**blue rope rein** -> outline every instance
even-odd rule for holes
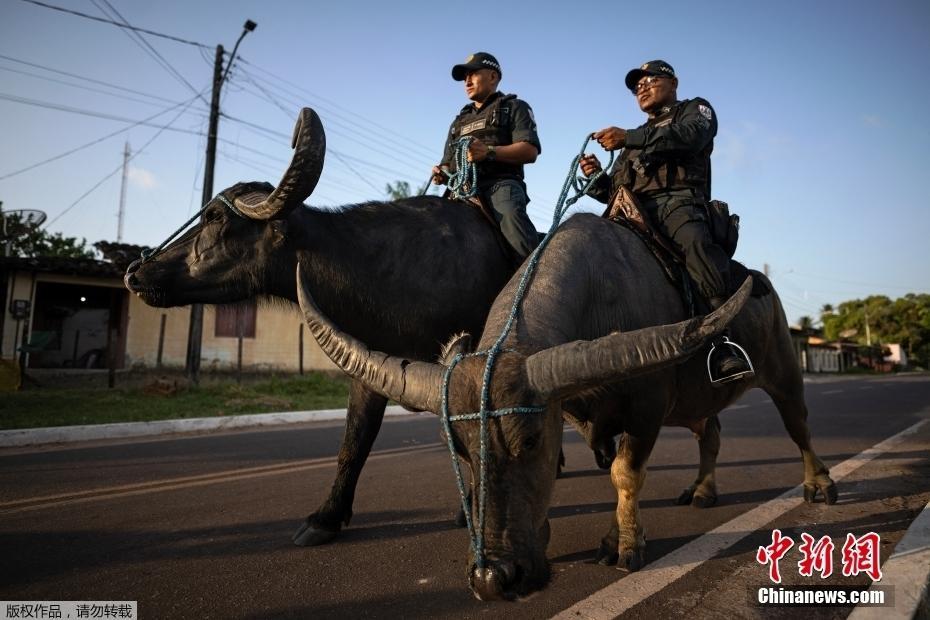
[[[192,223],[202,216],[215,199],[223,203],[234,213],[240,217],[247,217],[238,209],[222,193],[217,195],[205,204],[202,208],[158,246],[154,249],[143,250],[141,253],[142,265],[160,253],[171,241],[185,230]]]
[[[490,385],[494,365],[499,354],[504,351],[503,344],[516,322],[521,304],[540,260],[542,253],[559,226],[567,210],[585,194],[613,163],[614,153],[610,152],[610,160],[604,168],[587,178],[577,174],[581,159],[591,138],[590,134],[585,140],[579,153],[573,159],[554,211],[551,227],[529,258],[518,285],[507,321],[498,338],[489,349],[465,355],[459,354],[452,359],[444,374],[442,388],[442,401],[440,417],[446,436],[464,512],[472,549],[475,555],[477,568],[484,568],[486,564],[484,553],[484,535],[486,498],[487,494],[488,430],[489,419],[514,414],[542,414],[547,407],[541,406],[512,407],[493,410],[489,409]],[[460,464],[457,458],[452,437],[452,422],[479,419],[480,458],[478,524],[473,521]],[[464,358],[486,356],[479,412],[450,416],[448,402],[449,382],[454,369]],[[570,190],[575,190],[574,196],[569,197]],[[467,142],[461,150],[467,152]]]
[[[455,172],[447,172],[448,176],[447,185],[454,199],[470,198],[477,195],[477,168],[475,162],[468,161],[468,149],[474,138],[469,135],[458,139],[454,144],[453,159],[455,166]]]

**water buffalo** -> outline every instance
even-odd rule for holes
[[[703,338],[717,329],[744,300],[748,283],[710,321],[678,323],[687,316],[681,298],[644,245],[627,229],[588,213],[572,216],[555,232],[545,250],[491,375],[488,408],[538,407],[545,413],[504,415],[486,421],[487,436],[482,442],[479,421],[462,420],[450,425],[454,449],[470,466],[473,480],[481,480],[481,444],[486,448],[486,504],[482,553],[469,564],[469,584],[479,599],[507,598],[542,588],[550,575],[545,553],[549,537],[547,513],[561,443],[562,401],[582,399],[589,405],[575,410],[594,437],[622,436],[619,450],[611,465],[611,479],[618,495],[616,511],[596,559],[636,571],[644,562],[645,541],[638,505],[647,462],[663,422],[701,430],[705,422],[750,388],[760,387],[770,395],[803,459],[805,499],[811,503],[819,491],[828,503],[836,502],[836,487],[811,446],[801,373],[794,354],[783,309],[774,291],[749,300],[729,326],[736,340],[746,345],[756,370],[755,378],[714,388],[708,382],[704,354],[673,364],[700,347]],[[443,389],[448,389],[448,412],[454,416],[479,411],[486,360],[481,357],[466,357],[447,375],[443,364],[416,362],[378,352],[341,331],[315,304],[313,285],[298,272],[300,302],[309,328],[323,348],[339,366],[377,392],[412,407],[437,412],[441,410]],[[477,349],[486,350],[497,340],[509,318],[519,281],[518,274],[507,284],[492,306]],[[472,513],[478,513],[478,493],[473,493]]]
[[[479,332],[492,302],[515,269],[496,237],[493,229],[476,210],[442,198],[425,196],[390,202],[373,202],[330,210],[312,209],[301,204],[312,192],[320,176],[324,160],[325,137],[320,119],[311,109],[303,109],[295,131],[293,160],[277,187],[262,183],[241,183],[222,191],[207,207],[200,222],[159,253],[129,266],[123,282],[149,305],[164,307],[200,303],[231,303],[259,296],[271,296],[297,302],[294,274],[299,261],[304,278],[313,285],[320,307],[353,333],[381,349],[415,359],[435,359],[449,336],[460,331]],[[351,383],[345,432],[338,460],[337,476],[327,499],[307,517],[293,538],[297,545],[316,545],[332,540],[349,521],[358,478],[382,423],[386,399],[357,380]]]

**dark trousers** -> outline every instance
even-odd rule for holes
[[[526,258],[538,245],[539,237],[534,225],[527,215],[526,207],[528,202],[527,196],[523,186],[518,180],[504,179],[496,182],[486,190],[482,192],[482,197],[491,210],[503,235],[520,259]]]
[[[709,225],[705,208],[690,190],[680,190],[640,197],[642,209],[661,233],[667,236],[684,253],[686,269],[702,295],[713,309],[727,298],[729,282],[729,259],[725,251],[712,241]]]

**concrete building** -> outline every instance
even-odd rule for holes
[[[36,258],[0,258],[0,358],[7,360],[24,360],[26,368],[108,368],[108,354],[113,351],[115,368],[183,368],[186,356],[190,307],[163,309],[148,306],[122,286],[123,261],[50,257]],[[336,368],[307,334],[296,304],[250,302],[228,306],[205,306],[202,348],[202,371],[236,369],[239,357],[239,324],[242,328],[242,367],[254,371],[271,371],[328,370]],[[106,248],[105,254],[119,256],[114,244],[97,244]],[[131,246],[122,246],[133,257],[138,255]]]

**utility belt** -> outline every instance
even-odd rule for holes
[[[653,228],[652,224],[644,214],[639,201],[635,195],[626,186],[620,186],[611,199],[605,215],[608,219],[623,219],[639,231],[648,234],[674,254],[678,254],[671,244],[667,243],[665,237]],[[707,221],[713,243],[718,245],[732,258],[737,247],[739,235],[740,217],[736,214],[731,214],[727,203],[717,200],[698,201],[704,208],[707,214]]]

